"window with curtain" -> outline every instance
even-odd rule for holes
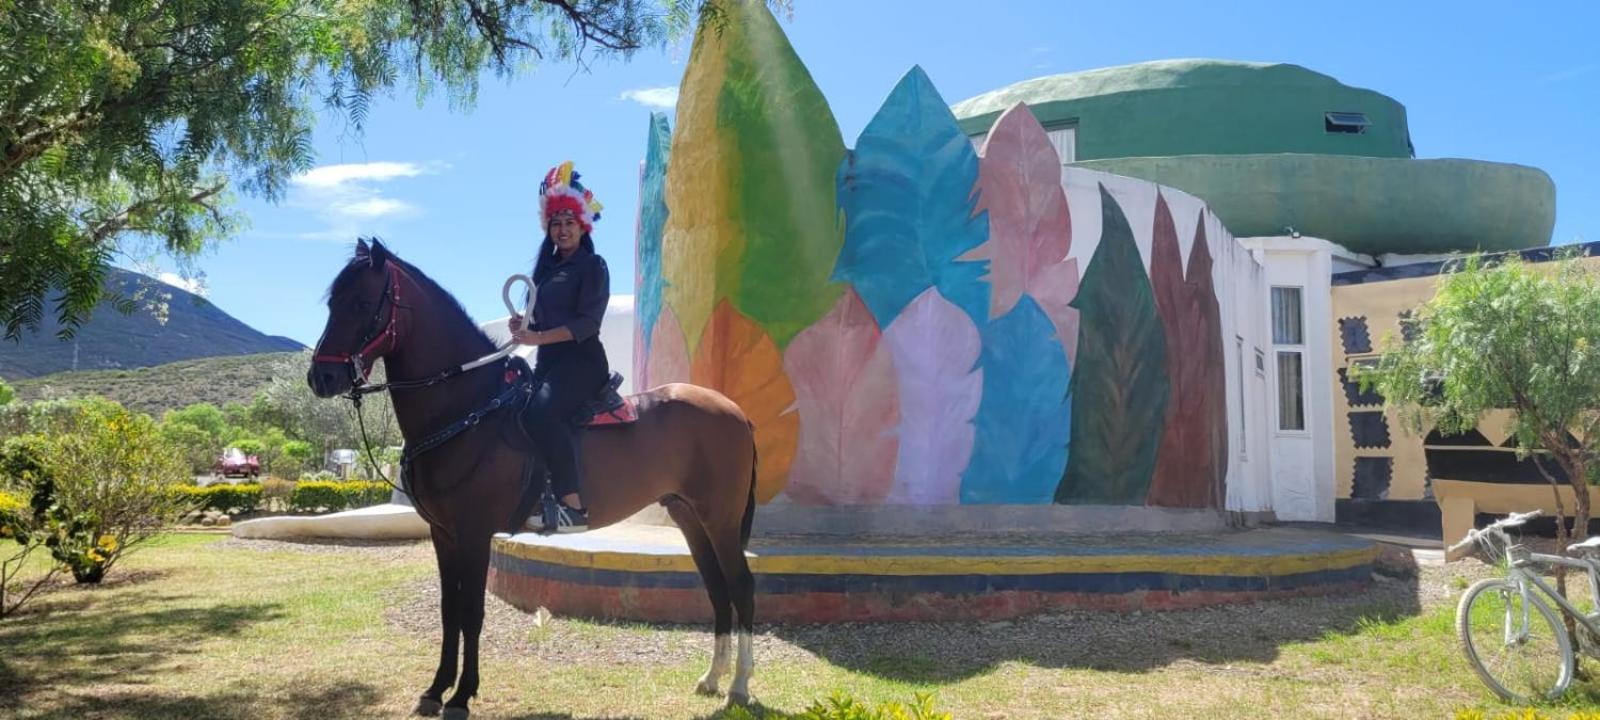
[[[1302,301],[1301,287],[1272,287],[1272,307],[1273,343],[1280,345],[1300,345],[1304,344]]]
[[[1280,430],[1295,431],[1306,431],[1303,386],[1303,353],[1296,351],[1279,351],[1277,355],[1278,375],[1278,413]]]
[[[1272,329],[1277,363],[1278,427],[1279,431],[1306,431],[1304,360],[1305,356],[1305,344],[1302,289],[1298,287],[1273,287],[1271,291],[1272,305]]]

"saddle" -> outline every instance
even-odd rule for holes
[[[612,372],[609,379],[597,397],[579,408],[573,419],[575,425],[582,427],[595,427],[611,425],[623,425],[635,422],[638,418],[637,408],[631,398],[620,395],[619,390],[623,377],[619,372]]]

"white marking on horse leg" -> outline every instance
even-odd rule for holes
[[[732,642],[731,634],[717,634],[715,638],[714,651],[710,667],[700,679],[697,688],[697,692],[708,695],[713,695],[717,694],[721,677],[727,673],[729,668],[729,658]]]
[[[740,629],[739,634],[737,666],[730,687],[728,697],[729,704],[749,704],[750,696],[748,685],[753,669],[753,637],[751,631]]]

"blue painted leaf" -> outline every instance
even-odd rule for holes
[[[666,115],[653,112],[650,117],[649,137],[641,185],[640,216],[636,246],[637,258],[637,323],[641,328],[640,336],[647,345],[644,349],[647,357],[655,323],[660,315],[664,285],[662,270],[661,253],[663,232],[669,213],[665,198],[665,184],[671,141],[671,130]]]
[[[961,501],[967,503],[1051,504],[1067,460],[1071,418],[1069,388],[1070,370],[1050,319],[1031,296],[1023,295],[1011,311],[981,330],[983,348],[980,360],[984,384],[981,404],[975,421],[976,437],[972,460],[962,480]]]
[[[908,303],[932,286],[980,325],[986,323],[990,289],[981,278],[987,270],[987,261],[963,262],[956,258],[988,241],[987,214],[974,215],[979,159],[946,104],[923,71],[915,66],[896,86],[864,131],[838,171],[839,199],[846,218],[845,240],[832,279],[851,282],[881,326],[888,326]]]

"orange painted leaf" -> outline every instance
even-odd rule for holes
[[[757,500],[765,504],[783,490],[798,447],[799,415],[794,412],[795,395],[776,344],[762,329],[723,300],[717,304],[702,335],[690,369],[691,382],[723,393],[739,406],[754,425],[759,461],[757,472]],[[666,311],[658,325],[666,324]]]
[[[891,351],[874,318],[854,289],[849,289],[823,318],[797,335],[785,351],[784,366],[795,387],[800,424],[799,449],[784,492],[786,497],[802,505],[862,505],[882,503],[893,482],[898,446],[899,409],[897,380]]]

